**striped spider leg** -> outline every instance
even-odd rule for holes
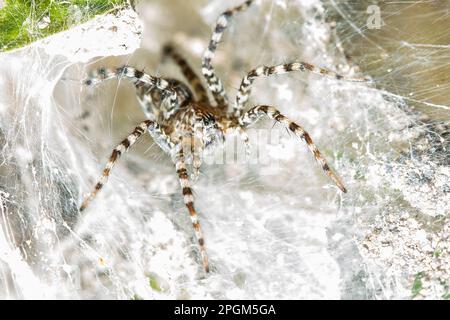
[[[303,140],[307,145],[316,160],[320,165],[325,174],[330,177],[342,192],[346,193],[347,191],[341,180],[330,168],[327,162],[317,147],[312,140],[309,134],[300,126],[279,112],[276,108],[270,106],[263,105],[259,106],[255,106],[241,116],[239,121],[244,127],[248,127],[257,121],[262,116],[266,116],[284,125],[292,132]]]
[[[192,190],[187,173],[183,151],[183,143],[176,144],[172,143],[169,137],[158,124],[150,120],[146,120],[139,124],[130,135],[127,136],[118,146],[114,148],[108,161],[102,172],[102,174],[96,183],[92,192],[87,195],[83,201],[79,209],[81,211],[85,210],[91,201],[95,198],[98,193],[107,182],[112,169],[122,154],[126,153],[139,139],[147,130],[157,141],[160,137],[165,140],[167,144],[166,150],[178,150],[173,158],[179,179],[185,204],[189,212],[199,247],[203,266],[205,271],[209,273],[209,265],[202,233],[197,213],[194,207]],[[188,139],[188,144],[190,148],[190,139]],[[184,140],[182,137],[180,140]]]
[[[135,68],[128,66],[123,66],[115,69],[102,67],[97,69],[95,74],[91,75],[88,79],[84,81],[85,85],[90,86],[98,84],[106,80],[117,78],[126,78],[130,79],[137,89],[145,92],[150,90],[159,91],[162,100],[168,100],[168,106],[161,105],[161,112],[163,117],[167,119],[177,110],[182,102],[182,97],[179,91],[175,90],[170,82],[162,78],[149,75]],[[153,117],[153,115],[148,115],[152,111],[143,109],[143,111],[149,116]]]
[[[283,74],[294,71],[309,71],[324,76],[346,81],[363,82],[367,79],[355,78],[349,78],[323,68],[319,68],[311,64],[304,62],[294,62],[269,67],[265,66],[258,67],[250,71],[242,80],[241,84],[237,93],[232,115],[231,117],[237,118],[239,123],[242,127],[246,127],[253,123],[264,115],[278,122],[282,123],[297,136],[301,137],[306,143],[310,151],[313,153],[314,157],[321,166],[326,175],[330,177],[343,193],[347,191],[341,180],[332,170],[316,146],[307,132],[300,126],[283,115],[275,108],[268,106],[258,106],[251,109],[246,113],[241,114],[245,104],[248,100],[251,92],[251,87],[256,78],[266,76]]]
[[[216,74],[214,68],[211,63],[218,45],[222,38],[224,32],[228,25],[229,21],[233,15],[246,9],[250,6],[253,0],[249,0],[240,5],[228,10],[221,14],[217,20],[208,46],[202,57],[202,73],[207,83],[209,89],[213,95],[214,98],[219,107],[226,108],[228,107],[228,99],[222,83],[220,79]]]
[[[163,60],[169,57],[177,64],[181,71],[183,75],[186,79],[193,90],[194,93],[198,102],[204,104],[210,104],[207,92],[203,85],[201,80],[193,70],[184,57],[178,52],[173,44],[169,43],[163,47]]]
[[[148,129],[153,135],[160,136],[165,135],[161,128],[158,124],[151,120],[145,120],[138,125],[131,134],[128,135],[118,146],[114,148],[111,154],[107,163],[102,172],[102,174],[95,185],[93,191],[86,196],[83,201],[79,209],[81,211],[85,210],[91,201],[95,198],[98,193],[107,182],[111,171],[115,164],[118,160],[122,154],[126,153],[139,139]]]
[[[209,265],[208,258],[206,253],[205,244],[197,213],[194,204],[194,197],[187,172],[183,148],[184,150],[184,144],[182,141],[178,147],[178,151],[175,156],[174,161],[177,173],[182,191],[184,203],[188,210],[195,233],[196,238],[199,246],[202,262],[203,267],[206,272],[209,272]],[[188,137],[188,145],[190,149],[190,139]],[[183,141],[184,139],[180,139]]]
[[[238,119],[241,135],[245,128],[258,120],[261,116],[265,115],[272,119],[283,124],[297,136],[301,137],[305,142],[326,175],[330,177],[342,192],[347,192],[340,178],[333,172],[307,132],[300,126],[283,115],[275,108],[268,106],[257,106],[251,109],[242,116],[243,109],[250,96],[251,90],[251,86],[256,78],[266,76],[283,74],[294,71],[308,71],[319,75],[346,81],[364,82],[368,79],[356,78],[350,78],[326,69],[317,67],[307,62],[292,62],[294,63],[282,64],[268,67],[266,66],[260,66],[250,71],[242,80],[236,96],[231,117]],[[220,17],[215,32],[218,33],[226,27],[226,19],[222,19],[222,23],[219,23],[221,18]],[[248,1],[234,11],[239,11],[248,7],[252,1]],[[244,136],[245,142],[248,143],[248,138]],[[221,35],[214,38],[220,39]]]
[[[313,142],[308,133],[300,126],[283,115],[275,108],[268,106],[256,106],[243,115],[242,114],[244,106],[248,100],[251,92],[251,86],[256,78],[266,76],[283,74],[294,71],[308,71],[323,76],[330,77],[335,79],[356,82],[364,82],[368,80],[361,78],[350,78],[326,69],[317,67],[311,64],[304,62],[295,62],[291,63],[283,64],[272,66],[260,66],[250,71],[243,79],[236,95],[235,103],[233,109],[232,117],[237,118],[239,123],[242,127],[246,127],[253,123],[263,115],[265,115],[272,119],[283,124],[297,136],[301,137],[305,142],[317,161],[321,166],[326,175],[330,177],[343,193],[347,191],[341,180],[330,168],[327,162]]]
[[[192,180],[195,181],[198,179],[200,173],[200,169],[202,162],[202,155],[205,148],[203,126],[197,123],[194,126],[190,141],[190,151],[192,158]]]
[[[320,68],[305,62],[293,62],[291,63],[283,64],[267,67],[269,66],[260,66],[252,70],[243,78],[237,93],[234,106],[233,107],[233,115],[238,118],[241,116],[244,105],[248,101],[251,91],[251,87],[255,79],[259,77],[263,77],[273,75],[279,75],[294,71],[308,71],[326,77],[353,82],[366,82],[368,79],[360,78],[352,78],[344,76],[324,68]]]

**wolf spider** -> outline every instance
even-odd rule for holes
[[[343,193],[346,189],[338,176],[333,172],[307,132],[300,126],[279,112],[276,108],[266,105],[255,106],[246,112],[243,110],[248,100],[253,82],[260,77],[283,74],[294,71],[312,72],[319,75],[351,81],[365,81],[365,79],[349,78],[305,62],[295,62],[271,66],[260,66],[250,71],[242,80],[232,108],[232,112],[228,112],[229,103],[223,86],[212,65],[212,61],[217,47],[230,20],[235,14],[248,8],[253,1],[249,0],[242,4],[226,11],[219,16],[207,48],[202,57],[202,74],[206,83],[206,87],[184,59],[171,44],[166,45],[163,50],[163,57],[172,59],[180,68],[189,85],[175,79],[166,79],[149,75],[130,66],[124,66],[114,69],[101,67],[83,83],[87,85],[93,85],[108,79],[117,78],[129,78],[135,86],[139,102],[147,119],[139,124],[113,151],[93,191],[86,196],[80,207],[80,211],[85,210],[89,203],[98,193],[106,182],[115,163],[145,132],[149,133],[155,141],[171,158],[175,165],[184,198],[184,202],[189,212],[199,246],[203,267],[208,273],[209,267],[204,240],[194,203],[194,198],[186,166],[186,158],[182,149],[190,149],[192,162],[191,168],[194,179],[198,176],[203,150],[210,148],[218,141],[224,141],[226,133],[237,133],[248,144],[248,138],[245,133],[245,128],[256,122],[263,115],[284,125],[297,136],[302,138],[326,175],[330,177]],[[208,89],[213,99],[208,98]]]

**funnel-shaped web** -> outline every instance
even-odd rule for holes
[[[304,73],[285,75],[254,83],[250,104],[272,104],[307,130],[349,190],[344,196],[323,174],[301,142],[278,125],[262,120],[255,132],[253,144],[265,146],[265,157],[256,164],[227,161],[204,165],[193,189],[213,272],[204,277],[192,229],[171,160],[146,135],[116,166],[107,185],[84,213],[77,211],[84,193],[88,193],[114,146],[145,118],[138,104],[133,86],[125,80],[111,80],[92,89],[83,87],[82,81],[90,71],[100,66],[112,67],[127,64],[158,76],[181,77],[175,65],[159,62],[161,47],[169,40],[178,45],[201,76],[201,54],[206,47],[214,19],[226,8],[224,1],[182,3],[174,7],[161,0],[140,6],[140,19],[131,8],[103,16],[19,50],[0,54],[0,298],[104,298],[127,299],[192,298],[278,299],[324,298],[377,299],[422,297],[439,298],[446,296],[449,278],[448,236],[449,186],[448,134],[445,121],[424,121],[411,107],[411,97],[378,85],[384,76],[374,76],[372,84],[338,81]],[[303,60],[350,76],[361,75],[361,69],[347,60],[339,38],[320,1],[259,1],[232,22],[213,60],[230,98],[235,95],[241,78],[254,67]],[[267,142],[267,132],[278,132],[276,141]],[[244,152],[240,140],[236,138],[237,154]],[[337,2],[330,7],[346,11]],[[433,57],[424,57],[432,69]]]

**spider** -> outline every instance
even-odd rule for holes
[[[343,193],[347,192],[340,178],[333,172],[307,132],[299,125],[282,114],[274,107],[266,105],[257,105],[244,112],[244,107],[250,96],[252,84],[257,78],[287,73],[293,71],[312,72],[319,75],[350,81],[366,81],[365,79],[349,78],[305,62],[295,62],[271,66],[260,66],[250,71],[242,80],[230,113],[228,109],[230,104],[223,86],[212,65],[216,49],[230,20],[234,15],[247,9],[254,0],[249,0],[242,4],[226,11],[220,15],[216,23],[208,46],[203,55],[201,71],[207,86],[205,88],[200,79],[172,44],[166,44],[163,49],[163,58],[171,58],[180,68],[189,85],[175,79],[166,79],[150,75],[130,66],[123,66],[114,69],[102,67],[96,70],[83,84],[90,86],[112,78],[129,78],[135,86],[139,103],[147,119],[139,124],[112,152],[102,174],[91,192],[85,198],[80,207],[80,211],[85,210],[90,202],[98,193],[106,183],[113,167],[121,155],[128,151],[144,133],[148,132],[161,149],[170,156],[175,166],[185,203],[190,216],[198,243],[203,267],[209,273],[209,264],[203,236],[194,202],[193,192],[186,165],[187,161],[184,150],[191,151],[189,160],[192,181],[197,179],[201,163],[201,156],[207,148],[211,148],[219,141],[224,141],[226,134],[238,134],[246,144],[250,143],[244,129],[256,122],[260,117],[265,116],[284,125],[293,133],[304,141],[323,171],[337,186]],[[207,88],[211,94],[212,100],[208,95]]]

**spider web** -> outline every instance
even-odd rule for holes
[[[153,74],[180,77],[176,67],[159,61],[159,47],[169,39],[177,43],[197,70],[215,17],[233,3],[193,1],[172,6],[161,0],[140,5],[141,20],[131,9],[109,14],[16,51],[0,54],[0,298],[80,298],[149,299],[172,298],[283,299],[320,298],[337,299],[448,298],[449,271],[448,242],[449,223],[448,90],[448,28],[436,28],[428,34],[414,29],[406,37],[395,18],[445,21],[447,13],[443,7],[381,6],[382,24],[380,30],[367,28],[367,6],[357,1],[261,1],[233,20],[214,61],[231,97],[245,72],[260,64],[271,65],[300,59],[350,75],[364,74],[372,77],[372,84],[347,83],[306,74],[289,74],[255,82],[251,103],[272,104],[306,129],[350,190],[343,196],[323,175],[300,140],[292,138],[276,125],[273,129],[283,133],[279,145],[268,144],[270,163],[205,165],[194,190],[213,271],[206,279],[201,272],[192,227],[182,199],[172,163],[147,136],[115,166],[110,181],[83,215],[76,210],[84,193],[90,190],[112,148],[143,119],[131,84],[126,81],[111,81],[89,90],[80,85],[87,72],[100,65],[115,66],[127,63]],[[263,120],[257,127],[271,129],[273,124]],[[280,163],[275,172],[269,168],[272,161]]]

